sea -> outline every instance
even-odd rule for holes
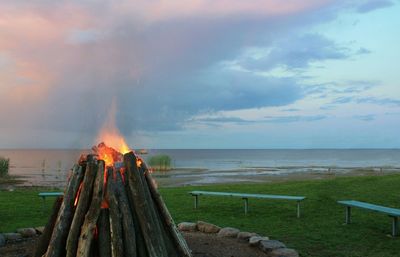
[[[285,176],[289,174],[334,173],[344,173],[359,170],[370,170],[380,172],[388,171],[395,172],[400,172],[400,149],[149,149],[147,154],[140,155],[144,160],[148,160],[153,155],[164,154],[171,157],[173,170],[168,173],[158,174],[163,178],[167,177],[171,180],[178,180],[183,182],[179,185],[188,185],[248,181],[256,181],[259,176]],[[90,153],[90,150],[70,149],[0,149],[0,156],[10,159],[10,174],[20,176],[23,181],[22,185],[29,186],[63,187],[65,185],[68,174],[73,165],[78,162],[80,155]]]

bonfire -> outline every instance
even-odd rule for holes
[[[56,257],[73,257],[77,256],[98,257],[190,257],[191,253],[184,239],[176,227],[173,220],[158,191],[145,162],[126,146],[125,142],[119,150],[102,143],[92,147],[93,153],[81,156],[78,163],[73,168],[63,198],[57,200],[53,209],[53,213],[47,225],[36,250],[35,256]]]

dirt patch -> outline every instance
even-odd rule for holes
[[[23,239],[20,241],[15,242],[6,244],[6,246],[2,247],[0,247],[0,256],[3,257],[28,257],[33,256],[33,252],[35,248],[37,242],[39,238],[39,236],[38,236],[31,238]]]
[[[250,247],[246,242],[238,240],[234,238],[220,238],[213,234],[205,234],[197,232],[185,232],[183,234],[193,254],[193,257],[263,257],[267,256],[255,247]],[[33,252],[38,241],[39,237],[33,237],[35,238],[24,239],[18,242],[10,243],[3,247],[0,247],[0,257],[29,257],[33,256]]]
[[[192,251],[193,257],[264,257],[267,256],[256,247],[250,247],[247,242],[233,238],[221,238],[216,236],[216,234],[206,234],[198,232],[184,232],[184,236],[189,246]]]

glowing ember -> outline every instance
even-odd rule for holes
[[[141,167],[142,163],[143,162],[141,158],[137,158],[137,159],[136,163],[138,167]]]
[[[113,148],[108,146],[104,143],[101,143],[96,146],[92,147],[93,152],[98,155],[99,159],[104,160],[106,166],[114,166],[116,163],[124,161],[123,160],[123,154],[120,152],[119,152]]]
[[[81,183],[77,192],[74,202],[74,207],[76,207],[79,199],[80,194],[82,189],[83,183]]]

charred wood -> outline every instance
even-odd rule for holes
[[[42,257],[44,253],[45,254],[49,244],[52,234],[57,218],[59,211],[63,201],[63,196],[58,196],[53,204],[52,213],[50,217],[40,238],[35,250],[34,257]]]
[[[60,210],[53,231],[45,257],[58,257],[65,256],[65,244],[68,233],[71,223],[73,215],[74,209],[74,200],[83,176],[83,170],[81,166],[75,164],[73,171],[72,176],[68,184]]]
[[[100,215],[97,223],[98,227],[98,249],[99,257],[110,257],[111,255],[111,236],[109,216],[109,210],[107,209],[101,209],[100,211]]]
[[[137,216],[134,207],[134,203],[130,189],[128,184],[129,182],[129,174],[130,173],[126,172],[124,173],[125,177],[125,181],[128,183],[125,183],[125,190],[127,193],[129,204],[131,208],[134,225],[136,234],[136,239],[137,255],[141,257],[146,257],[150,256],[148,255],[143,235],[143,233],[139,224]]]
[[[136,162],[136,156],[131,152],[124,155],[124,162],[127,174],[129,172],[128,183],[134,206],[134,210],[136,211],[136,216],[140,225],[149,257],[169,257],[168,252],[164,240],[162,225],[159,219],[148,188],[146,185],[146,180],[143,173],[139,171]]]
[[[76,257],[76,254],[81,227],[83,223],[91,201],[92,195],[92,190],[95,177],[97,170],[97,160],[88,157],[85,175],[82,183],[82,187],[80,191],[79,198],[77,203],[75,212],[69,232],[66,243],[66,257]]]
[[[104,171],[105,166],[104,161],[98,161],[97,170],[95,177],[95,180],[93,190],[91,203],[88,211],[85,217],[85,219],[81,229],[81,233],[79,239],[77,252],[76,257],[89,257],[90,251],[92,244],[95,232],[97,221],[100,213],[101,205],[103,199]]]
[[[168,231],[174,242],[175,247],[178,249],[181,255],[187,257],[192,257],[191,252],[185,240],[181,234],[178,230],[172,218],[172,217],[156,187],[155,183],[148,169],[147,168],[145,163],[142,163],[142,171],[145,177],[152,196],[157,207],[159,213],[164,223],[165,227]]]
[[[121,173],[118,170],[116,173],[116,184],[118,200],[120,209],[122,216],[123,237],[124,239],[124,251],[126,256],[133,257],[137,257],[136,240],[135,229],[131,210],[127,196],[122,179]]]
[[[108,176],[107,185],[107,199],[109,203],[110,222],[111,234],[111,245],[112,257],[120,257],[124,256],[123,235],[121,220],[122,216],[120,210],[116,189],[116,182],[112,177],[113,169],[109,167],[107,169]]]

